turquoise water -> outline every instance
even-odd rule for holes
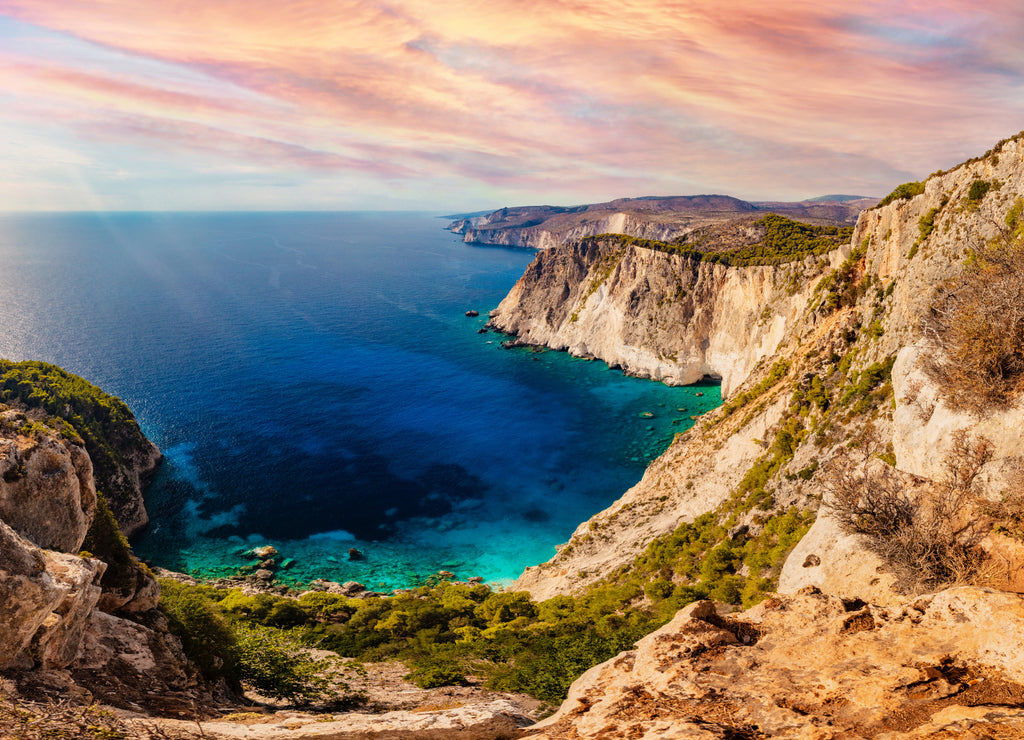
[[[647,463],[699,414],[719,404],[718,386],[670,388],[560,353],[500,348],[501,336],[477,331],[532,258],[527,251],[463,245],[430,214],[127,214],[0,217],[0,357],[54,361],[124,399],[167,459],[146,496],[152,524],[133,544],[139,554],[156,564],[204,576],[228,575],[255,561],[244,554],[255,545],[272,544],[291,562],[283,578],[355,580],[380,589],[412,585],[441,569],[501,582],[550,557],[576,526],[638,481]],[[365,555],[362,561],[348,559],[353,546]]]

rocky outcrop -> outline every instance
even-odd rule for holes
[[[673,384],[691,384],[706,376],[722,379],[722,396],[728,396],[764,358],[772,355],[806,310],[817,279],[844,258],[841,249],[826,258],[813,258],[782,266],[728,267],[612,240],[588,241],[541,252],[491,316],[490,325],[522,342],[566,350],[576,356],[596,357],[628,373]]]
[[[728,738],[885,738],[893,740],[916,737],[1020,737],[1024,730],[1024,597],[974,588],[957,588],[887,607],[836,598],[809,588],[794,596],[770,598],[755,608],[736,615],[720,616],[711,602],[697,602],[680,611],[670,623],[639,641],[634,649],[591,669],[573,684],[568,697],[556,714],[530,729],[529,738]]]
[[[101,593],[99,582],[106,566],[100,561],[42,549],[20,536],[4,523],[0,521],[0,668],[62,668],[68,666],[76,657],[84,632]]]
[[[96,505],[96,495],[91,461],[81,444],[72,442],[38,423],[37,430],[25,435],[14,432],[0,437],[0,519],[40,547],[65,552],[78,552],[87,533]],[[26,423],[24,415],[9,409],[0,413],[0,425],[15,430]]]

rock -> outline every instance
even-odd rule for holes
[[[730,738],[736,737],[806,738],[919,737],[918,728],[964,727],[964,722],[1006,722],[1024,728],[1024,623],[1024,597],[975,588],[956,588],[887,608],[825,596],[810,587],[793,597],[774,596],[742,614],[720,617],[711,602],[698,602],[682,609],[670,623],[639,641],[637,647],[585,672],[572,686],[568,697],[556,714],[531,728],[525,736],[535,740],[571,737],[587,740],[608,737],[612,727],[616,737]],[[984,713],[970,711],[978,704],[986,704]]]
[[[470,317],[475,317],[479,316],[479,312],[475,310],[469,310],[465,312],[465,316]]]
[[[366,587],[364,585],[354,581],[349,581],[342,584],[339,588],[339,593],[349,596],[355,595],[355,594],[366,591]]]
[[[489,333],[489,329],[485,328],[487,327],[482,327],[477,330],[478,335],[479,334],[484,334]]]
[[[20,667],[61,668],[71,663],[78,651],[83,630],[101,594],[99,581],[106,567],[101,561],[40,549],[0,521],[0,668]]]
[[[77,553],[80,549],[92,520],[97,501],[91,461],[84,448],[63,439],[55,432],[44,436],[29,438],[18,436],[0,437],[0,519],[38,546],[47,549]],[[7,418],[17,414],[9,409],[3,416]]]
[[[382,713],[346,713],[335,721],[326,721],[323,716],[287,713],[278,718],[272,716],[255,718],[251,724],[232,722],[203,722],[201,726],[202,737],[212,740],[234,740],[240,738],[251,738],[258,740],[503,740],[520,736],[523,727],[533,722],[508,700],[496,699],[488,702],[431,711],[397,711]],[[171,737],[198,737],[196,723],[164,720],[158,726]]]
[[[272,558],[274,558],[279,554],[275,547],[271,545],[267,545],[255,548],[248,551],[247,555],[262,561]]]
[[[273,572],[271,570],[260,568],[262,569],[257,569],[253,575],[256,580],[261,581],[269,581],[273,580],[274,576]]]
[[[439,578],[443,580],[454,580],[456,577],[455,573],[447,570],[439,570],[436,575]]]
[[[480,584],[484,583],[484,578],[480,576],[474,576],[467,579],[467,583],[472,584]]]
[[[349,548],[348,553],[349,560],[354,561],[361,561],[365,559],[364,555],[359,549],[355,548]]]
[[[778,592],[784,594],[794,594],[804,587],[813,586],[827,593],[847,598],[856,598],[868,602],[886,605],[897,603],[902,600],[894,588],[894,578],[886,571],[880,558],[864,547],[859,536],[844,534],[827,509],[823,507],[809,531],[796,546],[785,561],[778,583]]]

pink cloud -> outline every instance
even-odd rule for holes
[[[133,141],[144,141],[247,159],[277,166],[325,170],[354,168],[385,177],[427,176],[431,170],[485,184],[525,189],[556,178],[579,190],[589,178],[658,183],[716,182],[757,187],[767,197],[782,181],[786,189],[826,181],[823,173],[861,157],[856,176],[878,192],[894,172],[927,173],[957,148],[984,150],[991,142],[1022,127],[1024,62],[1017,50],[1024,10],[1006,0],[979,8],[966,0],[870,1],[842,8],[807,0],[764,2],[736,0],[725,7],[692,1],[472,0],[455,5],[414,0],[321,3],[315,0],[178,0],[161,4],[118,0],[0,0],[0,13],[134,57],[194,71],[210,81],[193,89],[111,69],[79,69],[59,55],[20,62],[15,70],[17,94],[47,95],[120,122]],[[796,161],[801,168],[773,183],[771,175]],[[220,94],[217,86],[252,93],[252,98]],[[181,134],[191,126],[203,128],[206,138]],[[788,158],[765,167],[765,157]],[[863,167],[875,167],[875,186]]]

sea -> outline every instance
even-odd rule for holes
[[[0,215],[0,358],[54,362],[124,400],[166,458],[145,496],[151,524],[132,541],[136,553],[150,563],[205,578],[228,576],[256,566],[251,550],[269,544],[278,550],[279,579],[297,584],[318,578],[362,583],[373,590],[418,586],[441,570],[502,585],[553,555],[578,525],[639,481],[647,464],[699,415],[721,403],[717,384],[672,388],[560,352],[502,348],[504,336],[485,329],[486,318],[534,258],[530,250],[466,245],[436,213],[315,213],[128,213]]]

